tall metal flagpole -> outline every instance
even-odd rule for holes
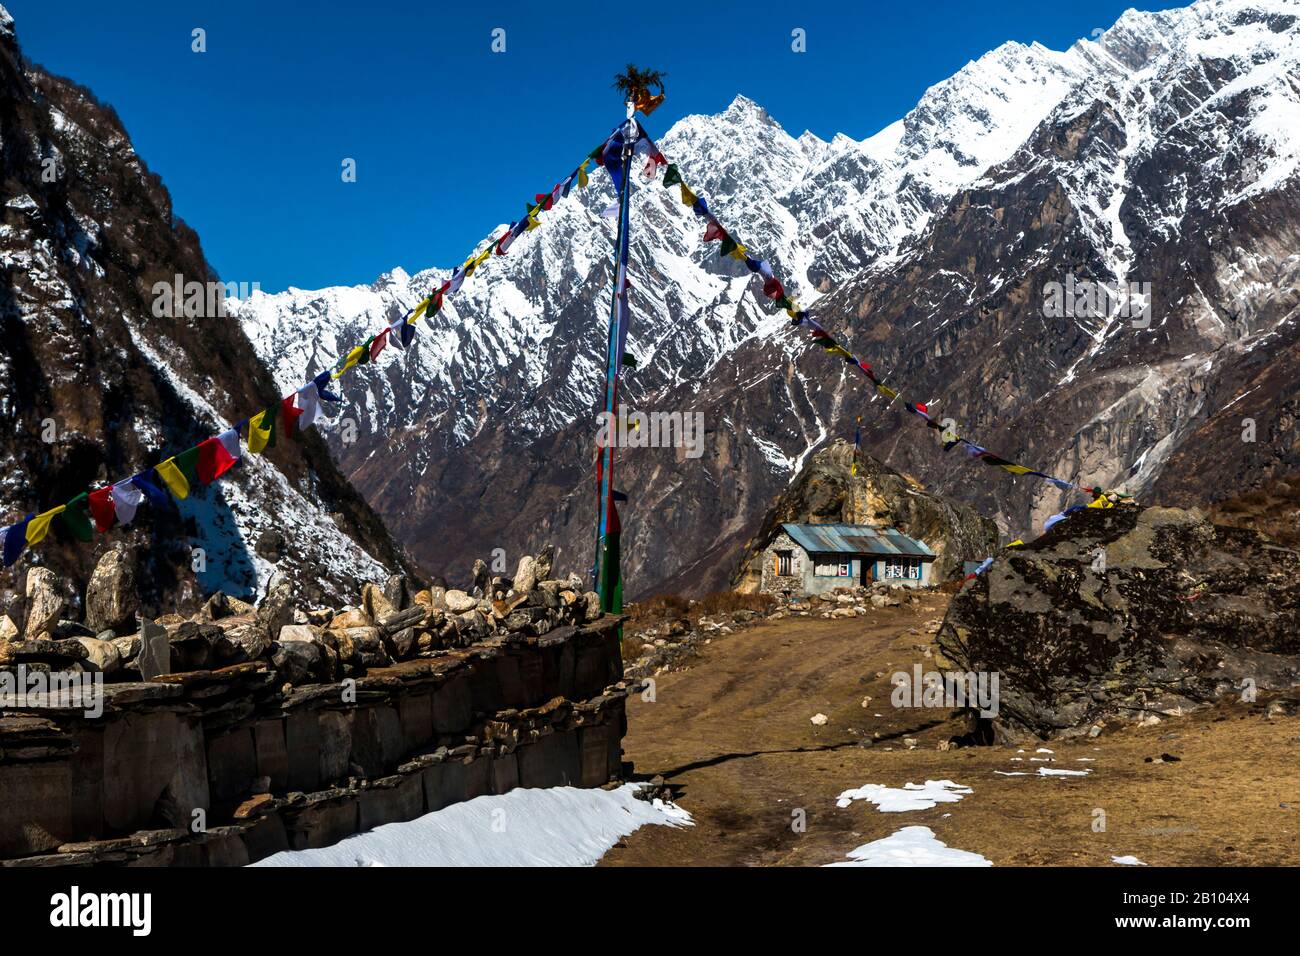
[[[618,406],[618,380],[627,333],[627,276],[629,237],[629,218],[632,156],[636,140],[635,107],[629,100],[627,125],[622,128],[621,179],[617,233],[614,264],[614,287],[611,301],[607,355],[607,372],[604,393],[604,432],[606,439],[599,451],[597,473],[599,493],[596,560],[593,569],[602,610],[608,613],[619,613],[622,609],[622,580],[620,566],[620,543],[621,525],[616,505],[613,485],[615,452],[618,441],[616,422]]]

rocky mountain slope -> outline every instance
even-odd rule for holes
[[[194,232],[175,216],[165,187],[136,154],[117,115],[83,88],[23,61],[9,14],[0,7],[0,379],[0,518],[5,524],[65,502],[79,493],[131,475],[221,430],[282,395],[240,328],[227,317],[158,318],[154,309],[154,282],[215,280]],[[264,586],[279,551],[281,569],[319,599],[354,592],[357,579],[374,580],[402,561],[381,523],[336,468],[322,439],[309,433],[299,442],[281,442],[270,456],[246,456],[236,470],[168,511],[142,506],[135,522],[85,544],[73,540],[57,519],[48,538],[0,575],[7,605],[30,567],[47,565],[68,585],[70,599],[78,602],[87,576],[104,550],[127,542],[140,548],[139,586],[148,607],[187,607],[217,588],[244,597]]]
[[[1212,495],[1296,466],[1297,163],[1300,157],[1300,24],[1290,0],[1207,0],[1176,11],[1125,14],[1108,32],[1060,52],[1008,42],[935,86],[906,117],[865,141],[787,135],[758,105],[740,96],[722,115],[685,117],[658,140],[727,226],[771,260],[791,291],[892,382],[995,452],[1070,479],[1175,501]],[[601,173],[453,296],[413,351],[370,368],[349,397],[359,439],[330,443],[344,471],[430,569],[456,568],[496,547],[515,554],[547,539],[582,554],[591,550],[594,408],[599,391],[613,223],[599,214],[613,197]],[[1067,501],[1056,488],[956,461],[910,418],[872,402],[870,390],[760,304],[738,262],[720,260],[673,189],[648,186],[634,194],[631,351],[638,362],[623,391],[630,408],[704,412],[708,439],[701,459],[664,449],[632,450],[621,465],[628,586],[643,594],[671,581],[716,584],[808,456],[864,415],[864,448],[932,489],[995,515],[1003,531],[1028,535]],[[365,287],[254,295],[240,306],[240,321],[283,385],[416,302],[444,270],[396,271]],[[1046,315],[1048,289],[1069,279],[1136,284],[1151,315],[1139,328],[1112,309]],[[1255,419],[1256,442],[1242,442],[1242,417]]]

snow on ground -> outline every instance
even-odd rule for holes
[[[901,829],[888,837],[865,844],[849,852],[847,861],[827,864],[832,867],[928,867],[993,866],[992,862],[979,854],[952,848],[936,838],[932,830],[924,826],[909,826]]]
[[[1140,861],[1136,856],[1130,855],[1124,856],[1112,856],[1112,862],[1116,864],[1122,865],[1143,866],[1148,865]]]
[[[1047,777],[1085,776],[1091,772],[1090,769],[1077,770],[1059,769],[1044,767],[1037,767],[1037,775]],[[995,770],[994,774],[1005,776],[1030,776],[1035,775],[1025,771],[1013,771],[1009,772],[1005,771]]]
[[[974,792],[969,788],[946,779],[938,781],[928,780],[921,786],[910,782],[900,789],[876,784],[869,784],[842,792],[837,799],[837,806],[841,808],[849,807],[854,800],[865,800],[876,805],[880,812],[902,812],[929,809],[940,803],[953,803]]]
[[[627,784],[612,791],[566,787],[543,789],[518,788],[502,795],[483,796],[454,805],[407,822],[388,824],[324,848],[276,853],[253,866],[444,866],[592,866],[617,842],[645,825],[693,826],[690,813],[670,803],[636,799],[637,784]]]

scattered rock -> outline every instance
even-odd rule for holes
[[[460,590],[453,589],[445,592],[445,608],[453,614],[462,614],[477,608],[479,600]]]
[[[65,600],[58,588],[56,576],[49,569],[41,567],[31,567],[27,573],[25,593],[27,610],[23,631],[26,640],[31,641],[46,637],[62,615],[65,607]]]
[[[386,597],[382,588],[376,584],[368,582],[363,584],[361,592],[362,602],[362,608],[366,614],[376,621],[391,614],[396,610]]]
[[[85,624],[93,631],[119,628],[132,621],[139,606],[139,591],[137,583],[137,554],[135,548],[115,548],[104,553],[97,563],[87,585],[85,599]]]
[[[112,642],[91,638],[73,638],[86,649],[87,655],[86,660],[98,671],[106,675],[116,672],[122,665],[121,653]]]
[[[266,595],[256,609],[256,619],[264,628],[269,637],[274,640],[283,626],[293,623],[294,614],[292,584],[287,577],[277,571],[269,582]]]
[[[396,610],[404,610],[410,607],[413,602],[409,579],[403,574],[393,574],[386,580],[383,591],[385,597],[390,605]]]
[[[253,549],[257,555],[270,562],[275,563],[279,562],[284,556],[286,547],[286,540],[283,534],[277,530],[267,529],[259,535]]]
[[[828,717],[822,713],[818,713],[810,718],[810,722],[815,726],[825,726],[828,722]]]
[[[526,555],[520,558],[516,571],[512,579],[513,583],[513,589],[518,593],[528,592],[535,589],[538,579],[536,560],[531,556]]]

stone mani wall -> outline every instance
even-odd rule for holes
[[[372,671],[355,681],[355,700],[344,701],[344,683],[285,688],[264,664],[251,664],[172,675],[151,682],[106,684],[104,715],[90,720],[80,712],[28,711],[0,716],[0,866],[116,864],[137,865],[239,865],[281,850],[319,847],[385,823],[406,820],[472,797],[521,787],[599,786],[620,777],[627,685],[623,680],[616,618],[585,627],[565,626],[536,637],[515,635]],[[196,810],[203,810],[204,826],[196,827]]]

